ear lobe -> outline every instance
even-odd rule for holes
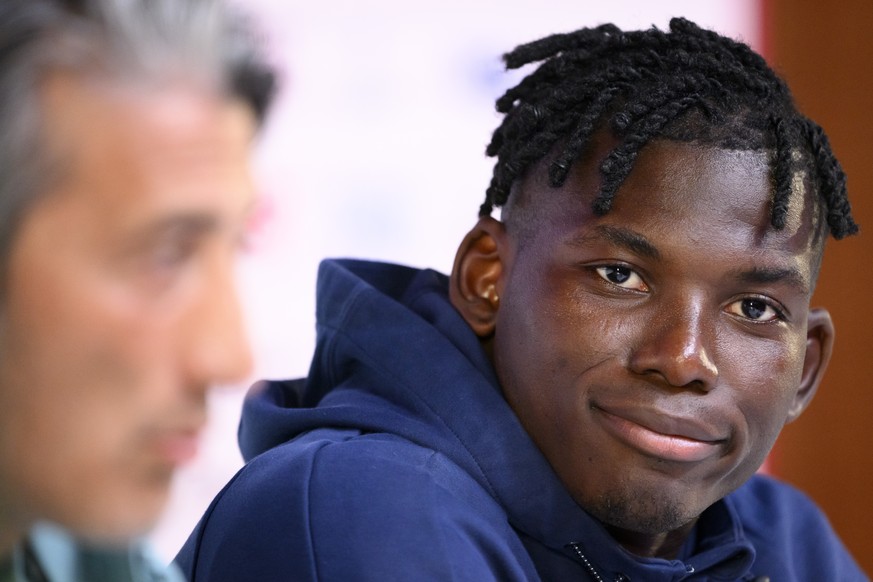
[[[805,356],[800,387],[795,396],[795,400],[789,412],[787,423],[795,420],[804,411],[811,401],[820,383],[832,353],[835,332],[832,320],[829,313],[824,309],[812,309],[809,314]]]
[[[483,217],[465,237],[460,245],[456,255],[450,281],[449,296],[453,305],[480,338],[486,338],[493,335],[502,287],[502,277],[504,266],[504,256],[507,244],[504,225],[491,217]]]

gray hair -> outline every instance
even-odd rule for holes
[[[250,105],[258,121],[262,121],[273,95],[275,84],[274,74],[262,57],[260,40],[253,32],[250,22],[219,0],[0,0],[0,281],[4,280],[8,258],[17,228],[27,211],[46,189],[56,166],[44,141],[39,89],[47,74],[58,70],[97,76],[120,82],[145,83],[177,78],[206,83],[222,95],[243,100]]]

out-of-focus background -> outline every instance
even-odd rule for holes
[[[671,16],[682,16],[752,44],[787,76],[802,106],[828,130],[836,151],[846,166],[859,221],[873,230],[873,210],[867,194],[873,184],[870,164],[873,96],[873,1],[846,0],[835,7],[811,0],[611,0],[448,0],[427,4],[396,0],[237,0],[261,23],[272,58],[282,73],[281,93],[258,143],[254,159],[263,202],[250,252],[243,260],[239,275],[256,359],[255,379],[305,376],[314,344],[314,294],[317,263],[324,257],[353,256],[449,270],[457,244],[473,224],[493,167],[483,150],[499,120],[492,102],[524,73],[504,73],[499,56],[516,45],[552,33],[613,21],[623,28],[666,27]],[[868,457],[872,438],[864,423],[873,411],[873,387],[862,350],[873,345],[873,310],[863,295],[873,286],[870,252],[873,243],[863,239],[830,245],[817,300],[831,306],[838,328],[837,356],[822,391],[805,417],[787,430],[771,461],[770,470],[802,486],[822,504],[864,568],[873,571],[873,543],[865,531],[873,519],[873,461]],[[236,443],[236,429],[245,386],[221,389],[210,396],[210,420],[198,459],[179,473],[166,514],[152,538],[166,559],[172,558],[216,493],[242,464]]]

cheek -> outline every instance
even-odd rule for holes
[[[750,440],[754,446],[760,446],[769,450],[785,423],[788,413],[796,399],[801,381],[804,355],[802,342],[752,342],[736,343],[731,354],[723,360],[729,368],[725,370],[725,383],[735,389],[737,404],[744,417]]]
[[[4,329],[2,354],[4,383],[16,397],[17,422],[24,431],[30,425],[35,446],[51,448],[51,442],[57,442],[67,458],[82,463],[110,454],[118,454],[131,438],[158,408],[172,383],[168,364],[173,340],[170,324],[142,309],[111,286],[83,283],[62,285],[56,280],[49,289],[62,289],[63,293],[41,292],[11,296],[7,308],[8,318]]]
[[[619,316],[622,311],[595,297],[579,284],[579,274],[569,269],[555,266],[550,268],[544,267],[529,273],[513,273],[514,277],[504,295],[498,316],[496,345],[503,344],[504,354],[510,355],[517,364],[516,375],[542,379],[546,376],[559,377],[566,374],[577,376],[586,370],[607,360],[622,359],[630,349],[641,330],[638,317],[632,314],[624,317]]]
[[[114,305],[110,299],[98,305],[79,305],[69,310],[56,310],[53,321],[57,322],[54,333],[33,338],[33,352],[41,352],[52,361],[58,376],[64,370],[73,384],[82,384],[83,392],[87,392],[91,398],[109,403],[134,397],[137,389],[152,375],[159,373],[162,368],[162,357],[173,338],[159,320],[151,320],[142,312],[138,313],[129,306]],[[58,393],[73,393],[69,389],[61,390],[59,385],[56,389]]]
[[[164,500],[167,476],[161,473],[159,482],[144,474],[141,456],[144,430],[163,416],[164,402],[154,390],[169,383],[147,381],[143,372],[131,364],[147,350],[138,344],[142,341],[136,334],[84,333],[72,338],[37,334],[31,326],[26,333],[14,333],[7,327],[2,335],[4,346],[14,341],[15,348],[0,356],[0,427],[0,478],[9,495],[27,516],[46,517],[83,527],[103,523],[110,524],[129,519],[131,529],[141,528],[153,519]],[[107,330],[93,320],[94,329]],[[115,331],[128,329],[122,324]]]
[[[542,270],[529,273],[512,273],[516,276],[504,290],[498,317],[494,345],[495,366],[507,400],[526,424],[535,421],[545,427],[563,425],[562,417],[575,415],[580,397],[580,380],[588,370],[608,360],[613,360],[630,342],[633,326],[628,322],[611,320],[603,316],[603,310],[580,292],[572,277],[565,273]]]
[[[11,409],[16,411],[14,422],[8,429],[31,435],[21,441],[25,448],[46,449],[36,451],[35,459],[46,453],[70,463],[89,464],[89,459],[102,457],[114,449],[121,449],[132,434],[139,429],[148,410],[148,394],[144,371],[138,367],[143,349],[136,345],[138,336],[129,334],[97,333],[96,329],[78,334],[65,333],[60,325],[57,333],[44,336],[31,327],[26,333],[9,334],[17,338],[16,346],[3,354],[3,390],[15,401]],[[95,321],[91,323],[102,332],[108,331]]]

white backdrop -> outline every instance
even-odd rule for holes
[[[500,55],[517,45],[549,34],[612,21],[624,28],[666,27],[670,16],[683,16],[759,47],[759,0],[445,0],[425,3],[406,0],[239,0],[258,20],[267,37],[272,59],[282,73],[282,90],[257,145],[254,160],[262,193],[262,220],[250,253],[241,259],[240,280],[256,362],[253,379],[305,376],[314,344],[314,292],[317,263],[324,257],[347,256],[380,259],[449,271],[457,244],[475,221],[493,163],[483,152],[499,119],[492,104],[520,75],[503,73]],[[178,474],[167,511],[152,537],[160,554],[171,560],[215,494],[242,464],[236,443],[236,427],[245,386],[220,388],[210,395],[210,423],[205,432],[199,457]]]

